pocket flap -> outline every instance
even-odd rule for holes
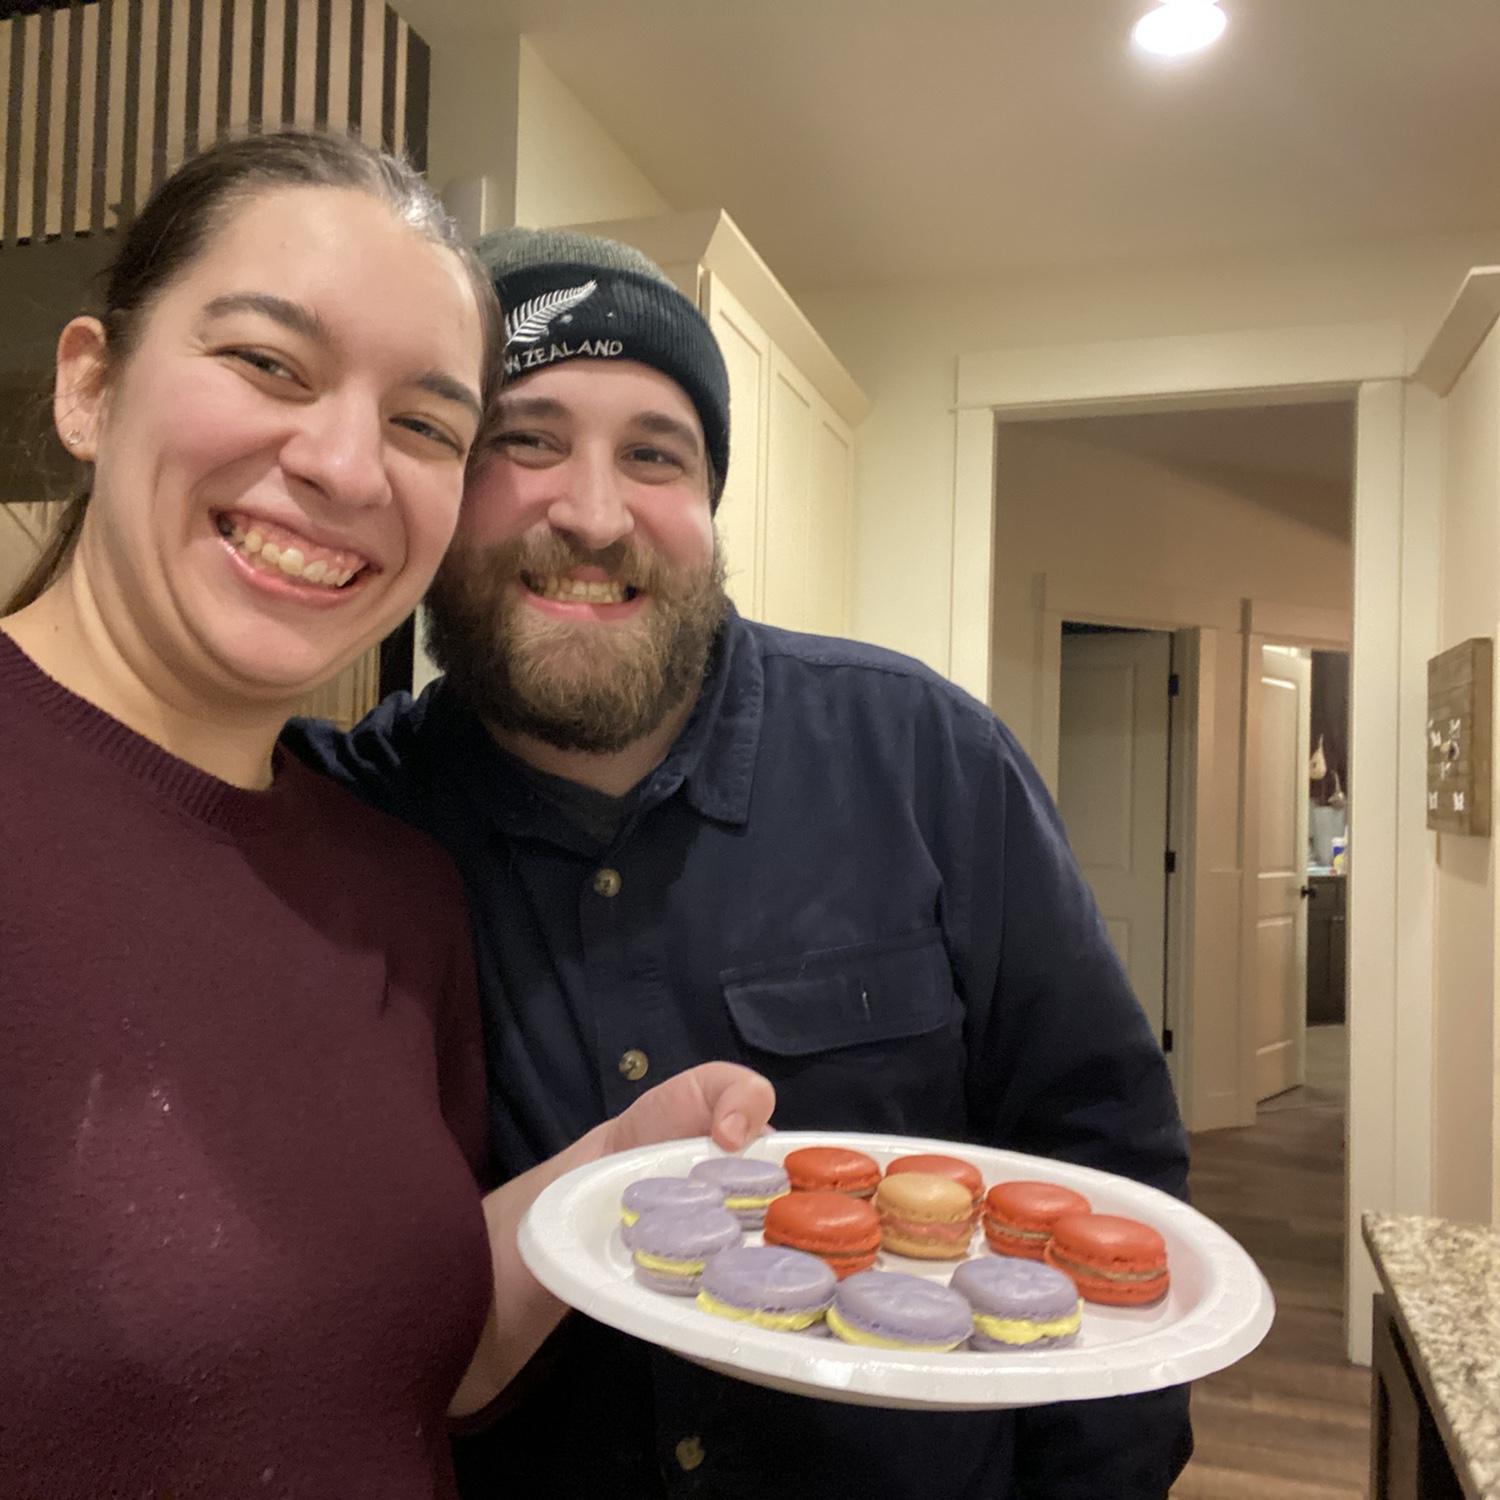
[[[952,976],[939,928],[933,927],[917,933],[864,945],[815,951],[795,960],[725,970],[721,976],[726,1001],[736,1028],[751,1047],[781,1056],[795,1056],[919,1035],[943,1026],[955,1005]]]

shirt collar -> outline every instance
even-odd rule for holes
[[[748,817],[764,704],[764,666],[749,629],[731,606],[711,656],[709,670],[695,708],[665,759],[647,779],[643,791],[646,806],[665,799],[681,785],[688,802],[703,816],[726,824],[743,825]]]

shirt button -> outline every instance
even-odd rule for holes
[[[618,1062],[618,1070],[625,1079],[632,1082],[640,1081],[647,1074],[649,1067],[649,1057],[640,1049],[630,1049],[623,1053]]]
[[[682,1439],[676,1446],[675,1455],[680,1466],[685,1471],[691,1472],[702,1464],[706,1455],[700,1439],[696,1435]]]
[[[622,878],[617,870],[607,867],[597,870],[593,878],[593,890],[602,897],[612,898],[618,894],[622,885]]]

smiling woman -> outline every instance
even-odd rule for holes
[[[444,1417],[487,1402],[561,1313],[519,1264],[514,1235],[521,1211],[558,1172],[618,1147],[708,1131],[733,1148],[769,1116],[770,1087],[747,1071],[714,1064],[679,1076],[553,1160],[480,1199],[486,1169],[484,1076],[468,931],[456,876],[436,847],[273,750],[289,707],[392,629],[426,589],[456,524],[468,455],[492,391],[499,343],[495,295],[422,182],[403,165],[348,142],[288,133],[216,146],[168,180],[124,239],[101,316],[74,319],[59,337],[55,410],[59,435],[92,479],[0,623],[0,1204],[6,1226],[6,1274],[0,1281],[0,1494],[83,1500],[105,1494],[451,1495]]]

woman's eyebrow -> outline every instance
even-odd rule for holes
[[[298,303],[269,293],[246,292],[226,294],[214,298],[203,307],[205,318],[217,318],[240,312],[254,312],[269,318],[291,331],[325,345],[330,342],[327,327],[314,311]]]
[[[482,418],[483,412],[478,395],[469,387],[460,381],[440,371],[433,370],[415,379],[414,385],[439,397],[456,403],[469,410],[476,419]]]
[[[325,346],[332,343],[327,327],[315,312],[299,303],[272,294],[247,292],[226,294],[213,298],[204,308],[204,318],[214,319],[240,312],[253,312],[266,317],[293,332]],[[419,388],[465,407],[477,418],[483,413],[477,393],[462,382],[440,371],[433,370],[416,377],[411,383]]]

